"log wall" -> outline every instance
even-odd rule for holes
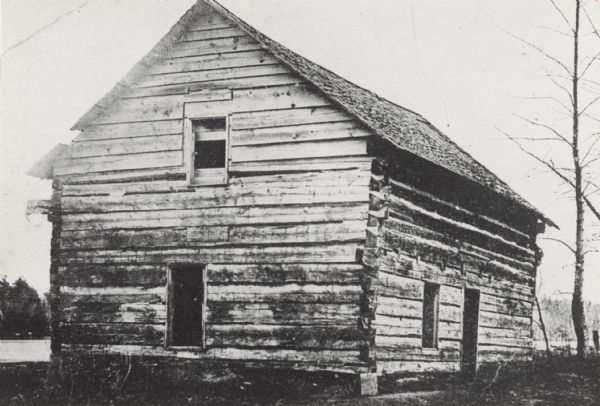
[[[396,372],[457,371],[461,364],[463,288],[472,287],[481,290],[479,361],[529,358],[531,317],[536,255],[534,223],[521,211],[506,213],[479,202],[462,201],[459,195],[478,196],[464,190],[455,193],[435,185],[436,174],[419,179],[419,167],[406,157],[391,156],[374,146],[370,132],[273,57],[246,34],[216,14],[202,14],[158,64],[149,67],[128,92],[74,140],[67,156],[54,167],[57,202],[54,207],[52,307],[56,309],[54,345],[73,350],[276,364],[285,367],[356,372]],[[206,351],[176,351],[165,348],[167,317],[167,273],[170,266],[186,262],[207,265]],[[229,116],[229,183],[225,186],[191,187],[186,179],[183,125],[187,112],[221,115],[226,109]],[[435,349],[421,348],[423,281],[440,283],[439,346]]]
[[[357,325],[361,293],[359,256],[365,240],[371,160],[366,151],[369,132],[307,85],[244,33],[216,15],[201,15],[163,60],[150,68],[117,104],[106,106],[106,113],[84,131],[71,144],[68,157],[55,166],[55,186],[60,192],[60,227],[55,239],[60,333],[63,348],[95,351],[251,362],[268,361],[296,368],[365,371],[360,351],[365,334]],[[165,348],[167,267],[183,263],[207,264],[207,298],[206,351],[175,351]],[[227,186],[192,187],[185,181],[183,127],[186,104],[191,100],[206,113],[223,111],[224,102],[229,105],[229,182]]]
[[[530,359],[532,346],[531,327],[536,260],[535,234],[531,233],[532,223],[519,223],[520,215],[511,224],[495,215],[493,203],[482,201],[471,203],[452,199],[435,185],[435,172],[421,173],[413,166],[406,168],[409,157],[380,153],[381,158],[374,164],[367,238],[364,261],[376,280],[376,298],[371,323],[374,337],[370,349],[376,359],[378,373],[407,372],[445,372],[460,371],[461,364],[464,287],[480,290],[478,363]],[[422,348],[423,296],[425,280],[440,285],[439,310],[439,339],[437,348]],[[462,193],[468,193],[465,185]]]

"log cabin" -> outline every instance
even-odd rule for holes
[[[30,175],[53,180],[52,200],[33,202],[30,210],[46,213],[53,224],[50,267],[53,353],[120,354],[241,364],[254,368],[277,368],[357,374],[363,393],[375,393],[377,376],[395,373],[474,372],[480,364],[532,357],[532,316],[536,271],[541,256],[535,238],[551,221],[423,117],[350,82],[268,38],[213,0],[199,0],[140,62],[71,128],[80,132],[69,145],[58,145],[30,169]]]

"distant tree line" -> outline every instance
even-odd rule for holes
[[[17,279],[12,285],[6,280],[6,276],[0,279],[0,338],[16,338],[39,337],[47,336],[49,332],[49,315],[47,303],[46,299],[41,299],[36,291],[26,281],[21,278]]]
[[[543,297],[540,300],[540,306],[542,314],[549,340],[553,349],[567,349],[576,339],[571,313],[571,304],[569,300],[565,299],[558,299]],[[584,304],[585,315],[590,333],[595,330],[600,330],[600,304],[585,301]],[[539,318],[536,314],[534,326],[534,338],[541,341],[543,339],[542,332],[540,328]],[[589,341],[588,345],[593,344]]]

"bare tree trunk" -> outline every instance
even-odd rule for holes
[[[584,227],[584,197],[582,177],[582,169],[579,154],[579,117],[578,94],[579,79],[578,75],[579,55],[580,0],[576,0],[575,26],[574,33],[574,53],[572,83],[573,107],[573,132],[572,151],[575,174],[576,229],[574,286],[572,302],[572,315],[574,328],[577,340],[577,356],[583,358],[585,355],[587,340],[587,332],[583,299],[582,294],[584,278],[584,243],[583,239]]]
[[[552,354],[550,346],[544,321],[539,301],[537,294],[535,296],[535,301],[538,311],[540,326],[543,334],[546,347],[546,354],[550,357]]]

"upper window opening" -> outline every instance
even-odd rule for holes
[[[196,141],[195,144],[194,165],[195,169],[216,168],[225,168],[226,143],[225,140],[217,140],[215,141]]]
[[[439,302],[439,290],[440,286],[436,284],[425,282],[424,288],[423,309],[422,342],[422,347],[429,348],[437,348],[438,344],[438,324]]]
[[[227,116],[218,117],[198,118],[188,119],[186,127],[186,136],[188,140],[188,169],[190,183],[197,185],[215,185],[226,184],[228,179],[228,123]]]

